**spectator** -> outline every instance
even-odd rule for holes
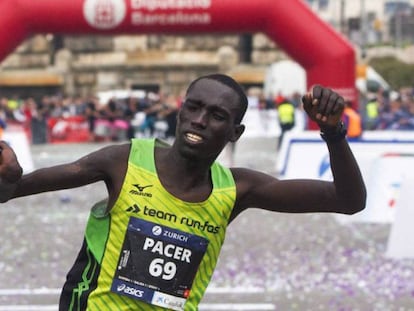
[[[169,94],[171,95],[166,96],[163,108],[158,115],[158,118],[164,119],[167,125],[167,129],[165,133],[166,138],[175,136],[176,125],[176,121],[179,104],[179,100],[173,95]]]
[[[148,96],[149,103],[148,107],[144,110],[145,115],[145,119],[143,123],[140,128],[140,132],[142,132],[144,137],[150,137],[154,136],[155,132],[155,123],[157,119],[157,116],[161,109],[162,109],[162,105],[160,101],[160,96],[156,94],[150,93]]]
[[[97,105],[97,99],[92,97],[86,102],[85,109],[85,116],[87,121],[90,138],[91,141],[96,141],[95,130],[95,124],[98,116]]]
[[[368,100],[365,106],[365,112],[364,129],[369,130],[373,130],[377,128],[379,120],[379,113],[380,105],[378,101],[376,96],[371,96]]]
[[[29,100],[29,107],[30,119],[29,119],[32,136],[32,144],[43,144],[48,142],[47,135],[47,121],[49,110],[49,105],[50,101],[48,97],[44,96],[41,101],[37,102],[32,99]]]
[[[406,106],[407,107],[401,107],[399,110],[397,107],[402,102],[398,101],[393,102],[396,106],[397,111],[395,114],[394,120],[390,126],[389,128],[395,130],[414,130],[414,101],[407,101]]]
[[[100,137],[105,140],[113,141],[117,141],[122,140],[126,138],[126,132],[128,127],[128,123],[122,118],[124,113],[120,105],[115,98],[111,98],[106,105],[103,106],[99,111],[99,115],[96,121],[95,135]]]
[[[135,125],[134,127],[133,121],[135,117],[138,112],[138,103],[137,98],[133,97],[129,97],[127,100],[127,106],[124,112],[124,118],[128,124],[127,133],[126,132],[127,138],[127,139],[131,139],[135,137]]]
[[[295,126],[295,107],[291,101],[286,98],[282,96],[279,96],[278,101],[277,103],[276,101],[278,116],[279,125],[280,123],[281,132],[278,144],[278,149],[280,149],[285,133],[290,130]]]
[[[347,134],[349,138],[359,138],[362,134],[362,124],[361,117],[357,111],[353,109],[352,104],[350,101],[346,101],[343,116],[343,121],[347,127],[348,128],[348,132]]]
[[[402,108],[401,98],[399,96],[395,98],[392,98],[389,104],[383,112],[381,112],[380,117],[380,128],[388,130],[393,129],[398,129],[400,119],[405,117],[407,115],[406,114]]]
[[[7,110],[5,106],[4,107],[1,101],[0,104],[0,139],[1,139],[3,135],[3,131],[5,130],[7,126],[6,119],[6,112]]]

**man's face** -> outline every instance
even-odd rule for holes
[[[184,102],[178,116],[176,140],[181,151],[188,156],[193,156],[199,158],[206,158],[217,157],[228,142],[237,140],[243,132],[244,126],[239,124],[234,123],[241,110],[239,101],[239,97],[237,93],[229,87],[217,81],[209,79],[203,79],[196,82],[187,94]]]

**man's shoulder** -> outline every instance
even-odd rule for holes
[[[270,182],[277,181],[278,179],[271,175],[264,172],[252,169],[239,167],[230,168],[237,187],[240,186],[247,188],[247,189],[252,188],[259,187]]]
[[[118,158],[127,156],[129,154],[131,147],[131,143],[124,143],[122,144],[115,144],[102,147],[101,149],[96,152],[97,153],[99,157],[110,158]]]
[[[233,176],[234,180],[236,184],[248,184],[252,183],[255,178],[255,177],[259,172],[248,168],[238,167],[231,167],[230,170]]]

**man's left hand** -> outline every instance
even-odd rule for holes
[[[303,96],[302,100],[304,108],[310,119],[317,123],[320,128],[335,127],[340,122],[341,118],[345,105],[344,99],[340,95],[328,88],[323,87],[319,85],[313,87],[312,91]]]

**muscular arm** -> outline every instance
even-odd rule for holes
[[[365,206],[366,192],[365,186],[358,166],[346,140],[341,142],[328,145],[330,151],[331,165],[334,178],[333,182],[318,180],[297,179],[287,180],[280,180],[266,174],[246,169],[234,168],[232,171],[236,181],[237,189],[237,198],[236,205],[233,211],[232,219],[236,217],[240,212],[250,207],[263,209],[271,211],[295,213],[320,212],[333,212],[347,214],[352,214],[362,210]]]
[[[116,196],[122,184],[126,168],[130,145],[126,144],[106,147],[85,156],[74,162],[45,168],[38,169],[31,173],[24,175],[15,184],[15,188],[8,199],[30,195],[45,192],[78,187],[100,181],[104,181],[107,187],[110,198]]]
[[[269,175],[245,169],[232,169],[237,185],[237,200],[231,219],[235,218],[240,212],[250,207],[255,207],[271,211],[296,213],[317,212],[332,212],[348,214],[352,214],[362,210],[365,206],[366,198],[366,188],[357,163],[344,137],[341,141],[331,141],[327,143],[334,180],[330,182],[319,180],[279,180]],[[308,94],[303,97],[304,108],[310,118],[328,133],[334,133],[340,119],[344,105],[344,99],[331,90],[317,86],[313,90],[313,94]]]

